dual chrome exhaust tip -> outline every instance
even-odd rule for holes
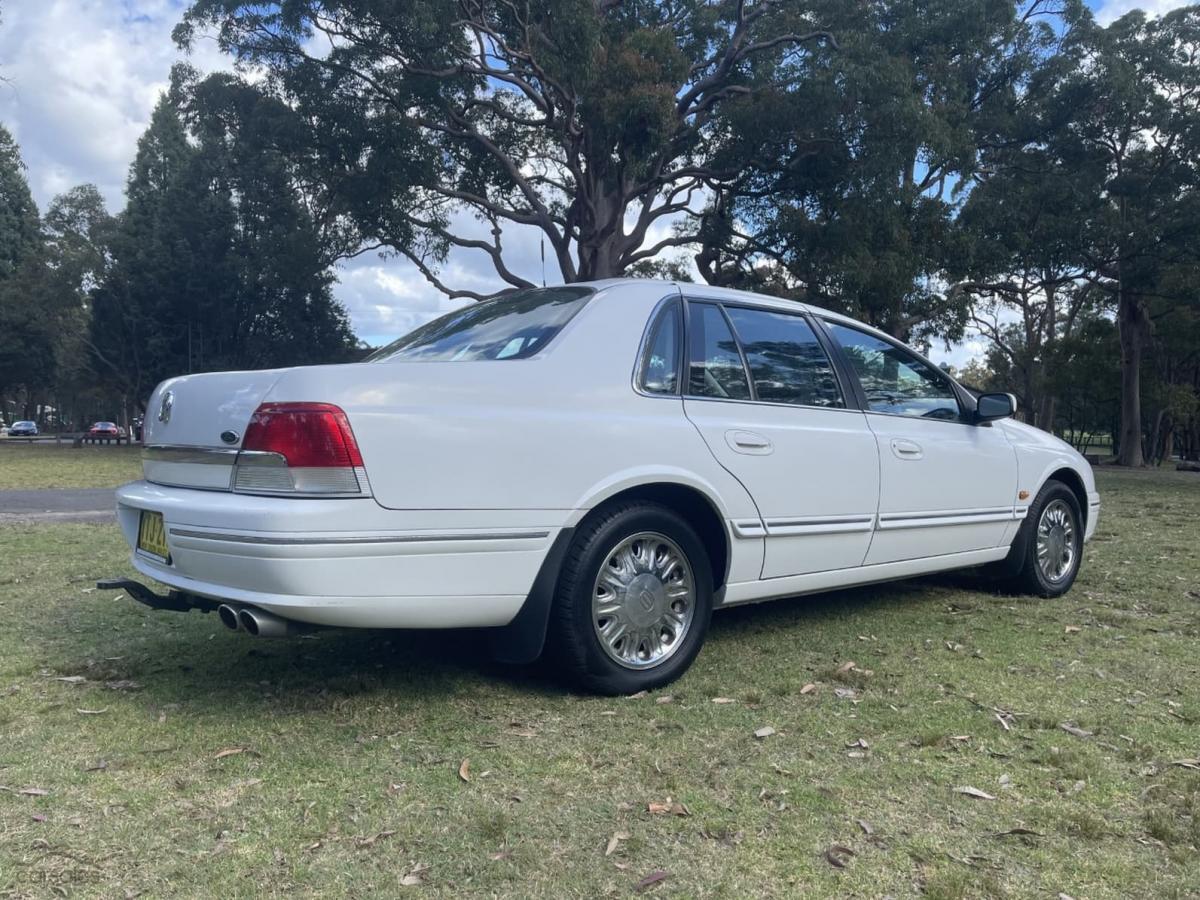
[[[224,626],[233,631],[244,631],[254,637],[274,638],[292,636],[302,633],[307,630],[302,624],[277,616],[260,609],[232,604],[221,604],[217,610],[218,618]]]

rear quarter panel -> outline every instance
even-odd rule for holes
[[[377,503],[395,510],[493,509],[557,511],[562,524],[572,524],[589,508],[627,487],[661,480],[689,484],[707,493],[725,518],[758,517],[746,490],[718,465],[682,412],[681,399],[646,397],[633,391],[633,369],[646,322],[657,303],[674,289],[662,284],[623,285],[603,289],[568,325],[543,355],[526,360],[459,362],[402,361],[297,369],[285,373],[268,394],[271,401],[318,400],[339,404],[349,415]]]

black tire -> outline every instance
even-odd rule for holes
[[[1045,483],[1031,505],[1013,546],[1009,559],[1014,573],[1008,581],[1010,588],[1016,592],[1047,598],[1057,597],[1066,593],[1074,583],[1082,560],[1084,521],[1078,500],[1072,490],[1062,482],[1052,479]],[[1038,527],[1044,513],[1053,504],[1060,504],[1058,509],[1066,508],[1072,528],[1071,542],[1073,547],[1073,558],[1067,570],[1057,579],[1050,578],[1039,563],[1036,537]]]
[[[658,688],[675,680],[687,670],[701,649],[710,623],[713,598],[712,567],[702,541],[686,520],[669,508],[653,502],[631,501],[600,508],[577,529],[559,575],[548,628],[548,654],[561,672],[585,690],[608,695],[627,694]],[[602,646],[592,618],[593,591],[602,566],[606,565],[613,550],[624,540],[647,531],[667,537],[682,553],[691,575],[694,591],[694,613],[679,644],[664,661],[646,668],[631,669],[612,659]]]

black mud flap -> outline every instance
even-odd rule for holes
[[[489,629],[488,637],[490,653],[493,659],[501,663],[520,664],[531,663],[539,658],[544,646],[550,612],[562,563],[573,536],[574,528],[564,528],[557,535],[536,577],[527,599],[511,622],[499,628]]]
[[[100,590],[122,590],[135,600],[153,609],[178,612],[189,612],[193,610],[208,612],[216,610],[220,604],[215,601],[172,589],[166,596],[158,594],[142,583],[123,578],[99,579],[95,587]]]

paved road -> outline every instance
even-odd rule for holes
[[[113,489],[42,489],[38,490],[0,490],[0,525],[36,521],[80,521],[97,522],[110,521],[115,518],[115,493]]]

